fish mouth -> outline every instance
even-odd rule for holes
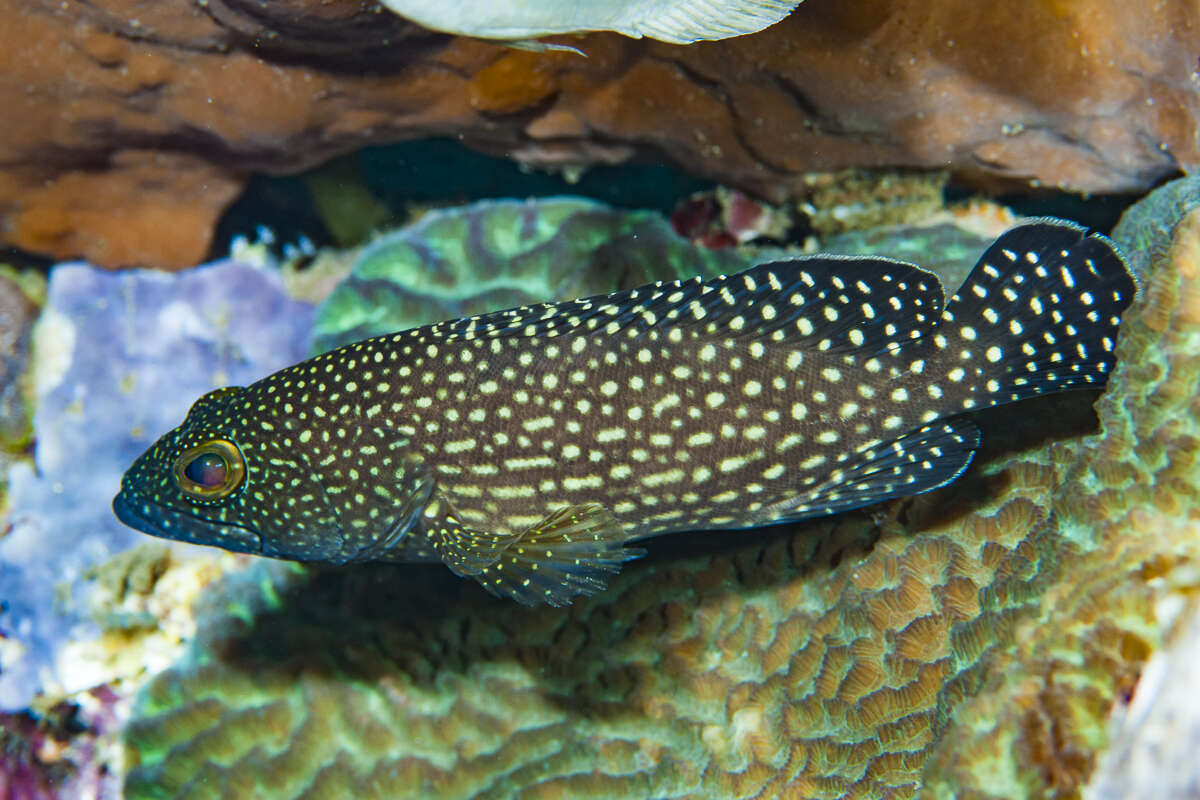
[[[235,525],[204,520],[153,502],[129,497],[125,490],[115,496],[112,502],[112,509],[116,517],[125,525],[146,534],[167,539],[217,547],[233,552],[263,554],[263,542],[261,536],[250,530]]]

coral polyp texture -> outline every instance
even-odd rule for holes
[[[1078,795],[1105,740],[1105,719],[1115,700],[1134,688],[1141,663],[1158,646],[1168,622],[1155,611],[1170,594],[1193,590],[1200,548],[1197,512],[1200,349],[1200,211],[1183,213],[1169,240],[1139,246],[1141,293],[1126,317],[1113,378],[1094,415],[1095,392],[1048,398],[981,417],[985,444],[975,467],[955,486],[874,509],[767,531],[682,536],[652,544],[649,558],[628,565],[605,592],[560,609],[533,609],[499,601],[435,568],[382,566],[305,572],[295,565],[259,563],[214,589],[189,657],[153,680],[141,694],[126,733],[128,798],[353,797],[526,798],[638,797],[749,798],[1060,797]]]

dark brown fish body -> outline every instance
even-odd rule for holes
[[[966,412],[1047,392],[1102,385],[1111,366],[1119,315],[1133,297],[1134,283],[1108,241],[1060,223],[1041,221],[1012,230],[993,246],[943,312],[941,286],[932,274],[892,260],[819,257],[765,264],[726,278],[662,283],[604,297],[522,308],[429,326],[352,344],[286,369],[243,389],[223,390],[198,402],[182,426],[166,436],[130,469],[114,507],[128,524],[158,535],[303,560],[440,560],[499,594],[556,603],[602,587],[604,575],[635,554],[624,542],[676,530],[749,527],[836,512],[942,486],[965,470],[979,442]]]

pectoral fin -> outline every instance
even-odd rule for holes
[[[642,555],[644,550],[622,547],[626,536],[611,512],[598,504],[582,504],[561,509],[517,536],[498,536],[470,530],[449,520],[439,522],[433,536],[442,559],[456,574],[475,577],[491,594],[514,599],[526,605],[545,604],[557,606],[567,605],[576,594],[594,594],[605,587],[608,575],[616,573],[622,562]]]
[[[520,538],[520,534],[498,535],[475,530],[462,525],[451,513],[432,523],[427,522],[429,539],[439,557],[448,568],[457,575],[465,577],[475,577],[501,558],[506,549]]]

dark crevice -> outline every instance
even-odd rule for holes
[[[241,50],[277,64],[312,67],[323,71],[357,76],[394,74],[417,62],[428,62],[430,53],[444,47],[454,37],[419,27],[390,12],[368,6],[348,18],[330,19],[298,15],[297,9],[286,4],[243,2],[236,0],[209,0],[196,6],[221,30],[218,34],[199,35],[191,39],[163,35],[153,26],[118,16],[90,2],[83,0],[81,17],[98,29],[124,40],[187,52],[218,53]]]
[[[229,33],[231,44],[275,63],[316,67],[327,72],[388,74],[397,72],[417,61],[427,61],[429,53],[443,48],[454,37],[419,27],[390,12],[374,6],[346,18],[332,19],[299,16],[288,5],[235,0],[209,0],[201,7],[210,18]]]
[[[847,125],[835,117],[821,111],[819,105],[799,86],[781,75],[771,73],[772,83],[781,91],[788,95],[797,108],[801,109],[810,120],[810,129],[814,134],[855,140],[865,144],[885,144],[885,137],[875,130],[857,129]]]
[[[683,73],[692,84],[703,90],[719,102],[726,110],[734,122],[731,128],[731,134],[741,149],[755,161],[768,167],[776,173],[791,174],[790,170],[777,163],[756,148],[745,135],[745,121],[739,113],[731,96],[723,84],[705,75],[683,62],[658,58],[659,63],[669,64]]]
[[[683,73],[693,85],[697,86],[716,98],[722,105],[728,108],[730,104],[729,94],[721,82],[702,73],[682,61],[650,55],[648,55],[646,60],[657,63],[669,65]]]

